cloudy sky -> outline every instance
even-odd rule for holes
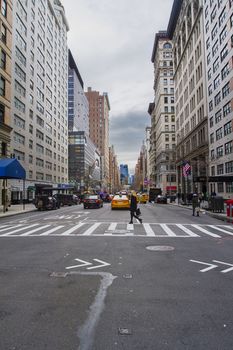
[[[110,143],[114,145],[119,164],[124,163],[128,164],[132,174],[143,142],[145,138],[145,127],[150,124],[150,118],[147,112],[149,103],[153,101],[153,67],[151,59],[155,33],[161,30],[166,30],[172,6],[174,0],[62,0],[70,28],[68,35],[68,43],[75,59],[85,85],[85,91],[89,85],[94,90],[108,93],[111,107],[110,116]]]

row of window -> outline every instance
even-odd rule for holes
[[[212,160],[216,158],[222,157],[224,155],[228,155],[232,153],[233,153],[233,141],[229,141],[223,145],[217,147],[215,152],[214,148],[212,151],[211,149],[210,155]]]
[[[223,175],[224,173],[224,167],[225,169],[225,174],[233,173],[233,161],[229,161],[231,162],[227,162],[224,164],[220,164],[216,166],[216,171],[217,169],[216,174],[219,175]],[[215,166],[211,167],[211,175],[214,176],[215,176]]]
[[[227,123],[222,127],[221,127],[215,131],[215,135],[216,141],[220,140],[223,136],[226,136],[230,134],[231,132],[232,134],[232,123],[231,121]],[[210,142],[211,144],[214,143],[214,133],[211,133],[210,136]]]

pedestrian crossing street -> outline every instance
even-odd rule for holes
[[[45,236],[56,237],[66,237],[70,236],[77,237],[90,236],[101,237],[105,236],[124,237],[130,236],[139,237],[166,237],[183,238],[190,237],[188,238],[202,237],[221,238],[229,236],[233,237],[233,225],[209,225],[187,224],[144,223],[142,224],[137,223],[133,224],[130,224],[122,222],[111,222],[113,223],[105,222],[84,221],[74,224],[68,224],[64,223],[60,224],[24,223],[10,224],[0,225],[0,238],[9,237],[41,237]]]

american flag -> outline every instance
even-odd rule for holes
[[[191,171],[191,167],[189,163],[187,162],[183,164],[183,176],[186,177],[189,175],[190,175]]]

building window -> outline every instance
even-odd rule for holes
[[[216,124],[221,121],[222,117],[222,112],[220,109],[215,115],[215,122]]]
[[[0,80],[0,96],[5,96],[5,80],[1,75]]]
[[[7,1],[6,0],[2,0],[1,3],[1,14],[5,17],[7,17]]]
[[[221,101],[221,93],[220,92],[214,97],[215,105],[216,107]]]
[[[0,123],[4,123],[5,121],[5,106],[2,104],[0,104]]]
[[[222,89],[222,98],[225,98],[230,92],[230,83],[228,82]]]
[[[223,61],[228,54],[228,44],[226,44],[220,54],[221,59],[221,63]]]
[[[224,192],[224,187],[223,183],[217,183],[217,189],[218,193],[220,193]]]
[[[222,137],[222,127],[216,130],[216,141],[221,139]]]
[[[7,30],[4,24],[2,22],[1,24],[1,38],[2,42],[6,44],[7,38]]]
[[[232,173],[233,171],[233,161],[232,161],[225,163],[225,173]]]
[[[224,136],[225,136],[231,133],[232,131],[232,122],[231,121],[227,123],[224,125]]]
[[[218,166],[217,164],[217,175],[222,175],[224,173],[224,169],[223,164],[219,164]]]
[[[5,51],[1,49],[1,55],[0,68],[4,70],[6,69],[6,55]]]
[[[221,76],[223,81],[227,75],[228,75],[230,71],[229,62],[228,62],[221,71]]]
[[[233,150],[233,141],[232,141],[225,143],[224,147],[225,151],[225,155],[231,154]]]
[[[231,103],[229,102],[224,106],[223,107],[223,115],[224,117],[228,115],[230,112],[231,114]]]
[[[223,156],[223,146],[222,145],[216,148],[216,152],[217,158],[219,158]]]
[[[232,193],[233,191],[233,182],[227,182],[226,185],[226,193]]]

